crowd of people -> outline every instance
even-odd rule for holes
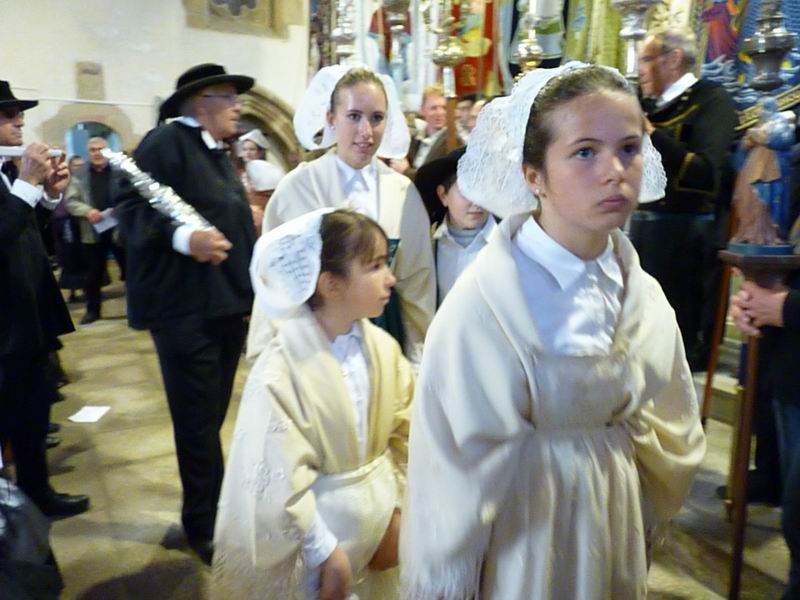
[[[132,155],[141,169],[176,192],[189,220],[155,208],[102,154],[106,139],[89,139],[87,164],[49,157],[46,145],[29,143],[17,164],[6,159],[0,189],[0,408],[5,416],[0,435],[14,453],[18,486],[46,516],[88,511],[89,498],[58,493],[48,483],[44,443],[55,389],[51,355],[73,326],[53,274],[36,217],[38,210],[63,208],[61,225],[82,248],[80,262],[64,254],[60,287],[85,291],[84,326],[102,318],[101,293],[110,252],[126,282],[128,325],[150,332],[159,362],[173,429],[183,497],[181,519],[187,542],[213,571],[213,598],[419,599],[645,598],[651,549],[686,497],[706,447],[692,376],[707,360],[720,273],[715,257],[726,226],[736,111],[723,87],[694,77],[695,38],[677,29],[651,31],[640,48],[640,91],[613,69],[574,62],[525,74],[508,97],[460,99],[454,137],[447,134],[444,92],[436,86],[426,89],[416,119],[405,115],[392,80],[363,67],[325,66],[312,78],[293,118],[298,141],[318,155],[287,173],[267,160],[270,143],[261,131],[240,132],[241,98],[255,80],[207,62],[184,71],[159,111],[160,124],[146,135]],[[770,373],[784,480],[783,519],[792,564],[787,599],[800,597],[800,414],[791,359],[797,349],[800,297],[796,289],[764,289],[748,283],[732,300],[732,316],[746,334],[768,336],[775,359]],[[0,145],[21,146],[24,114],[36,101],[20,100],[0,81]],[[220,434],[244,351],[251,364],[226,462]]]

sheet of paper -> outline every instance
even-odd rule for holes
[[[113,209],[109,209],[101,210],[101,220],[93,224],[93,228],[98,232],[96,233],[102,233],[118,225],[118,221],[113,215]]]
[[[93,423],[100,420],[110,408],[110,406],[85,406],[76,413],[68,418],[70,421],[78,423]]]

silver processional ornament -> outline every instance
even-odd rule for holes
[[[663,0],[611,0],[611,4],[621,15],[622,26],[620,32],[620,36],[625,42],[625,61],[624,76],[633,84],[638,84],[638,64],[639,60],[637,44],[646,36],[647,31],[645,21],[647,15],[651,8],[660,3]]]
[[[101,152],[112,167],[117,169],[123,173],[141,196],[145,198],[154,209],[181,225],[188,225],[197,230],[213,230],[216,228],[199,214],[195,208],[180,197],[171,187],[160,183],[147,173],[141,170],[132,158],[121,152],[114,152],[105,147]]]

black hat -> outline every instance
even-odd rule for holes
[[[438,186],[442,184],[450,177],[456,174],[458,161],[465,152],[467,147],[461,147],[441,158],[424,164],[417,170],[414,182],[420,194],[432,224],[441,223],[446,213],[446,209],[441,203],[436,190]]]
[[[7,81],[0,80],[0,109],[8,107],[17,107],[22,111],[29,109],[38,105],[38,101],[34,100],[21,100],[16,98],[11,90],[10,85]]]
[[[245,92],[252,88],[254,84],[254,79],[248,76],[227,74],[224,68],[220,65],[209,63],[204,63],[190,68],[177,79],[175,92],[162,103],[159,112],[159,120],[180,116],[178,111],[182,102],[199,90],[216,84],[229,83],[234,85],[238,94]]]

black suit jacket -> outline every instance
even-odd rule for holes
[[[22,358],[55,349],[58,336],[75,330],[70,316],[52,272],[37,223],[35,210],[20,198],[12,194],[0,179],[0,360]]]
[[[126,244],[127,266],[128,317],[130,326],[137,329],[155,329],[176,325],[188,319],[192,321],[249,314],[252,308],[253,296],[248,269],[256,236],[252,215],[245,191],[228,155],[218,150],[209,150],[202,139],[200,129],[174,122],[147,133],[134,155],[137,165],[157,181],[169,186],[223,234],[232,244],[226,260],[215,266],[197,261],[174,250],[171,242],[177,224],[155,210],[125,181],[115,209]]]
[[[734,103],[724,88],[719,84],[701,79],[673,101],[659,108],[644,104],[645,111],[656,130],[651,137],[654,145],[661,155],[668,181],[665,199],[641,206],[641,210],[689,213],[705,213],[714,212],[715,206],[720,199],[720,191],[725,188],[723,178],[728,171],[729,149],[734,139],[737,116]]]

